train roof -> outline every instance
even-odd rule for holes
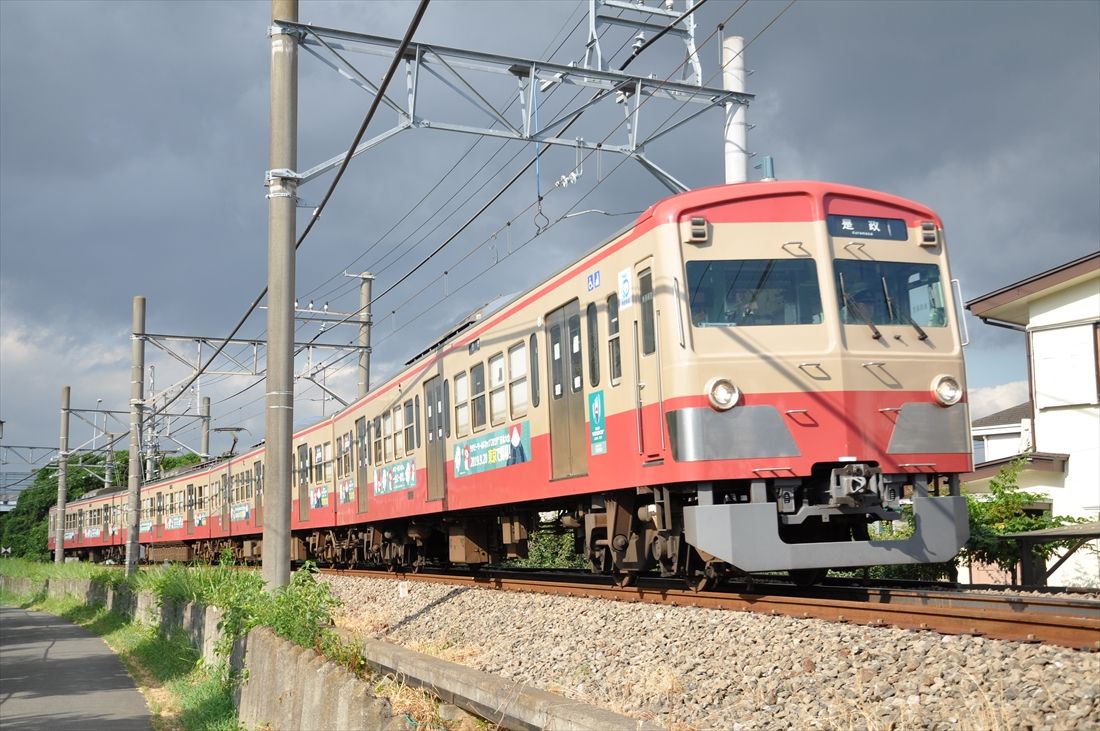
[[[927,206],[902,197],[870,189],[839,183],[805,180],[774,180],[732,184],[723,184],[700,188],[671,196],[656,202],[640,215],[634,225],[653,219],[655,224],[678,222],[685,211],[704,208],[740,199],[758,199],[788,196],[807,193],[820,200],[829,195],[871,199],[878,202],[910,211],[914,218],[934,220],[938,227],[942,225],[941,219]],[[783,207],[759,209],[764,215],[759,221],[781,220],[785,220]],[[824,219],[825,213],[824,209],[815,211],[814,220]],[[791,220],[798,220],[805,215],[804,209],[800,209]],[[758,220],[749,213],[745,221]]]

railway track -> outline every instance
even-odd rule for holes
[[[834,587],[803,589],[781,585],[755,586],[748,592],[742,586],[699,593],[660,579],[641,579],[636,586],[620,587],[608,583],[605,577],[583,575],[541,576],[527,572],[485,571],[469,574],[435,572],[399,573],[382,571],[322,569],[325,574],[442,583],[490,589],[551,594],[760,613],[953,634],[969,634],[994,639],[1051,644],[1078,649],[1100,651],[1100,602],[1094,600],[917,589]]]

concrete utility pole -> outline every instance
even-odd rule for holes
[[[64,557],[65,510],[67,497],[68,449],[70,398],[70,386],[62,386],[61,397],[61,410],[58,464],[57,522],[54,530],[55,542],[54,563],[63,563]]]
[[[126,576],[132,575],[136,569],[139,558],[141,459],[140,451],[142,436],[142,422],[144,363],[144,342],[146,302],[144,296],[135,296],[133,300],[132,321],[132,355],[130,409],[130,437],[128,475],[128,519],[126,553]]]
[[[210,397],[203,397],[200,414],[202,422],[201,440],[200,449],[200,456],[204,461],[210,458],[209,452],[210,446],[209,442],[210,434]]]
[[[268,356],[265,425],[266,454],[265,477],[265,502],[262,551],[262,575],[270,590],[288,585],[290,573],[291,449],[293,414],[293,346],[297,181],[293,172],[297,165],[297,68],[298,40],[296,35],[279,31],[273,26],[271,37],[270,135],[268,180],[269,220],[268,264]],[[298,21],[298,0],[272,0],[272,20]]]
[[[747,116],[747,105],[730,102],[726,104],[726,115],[724,131],[725,183],[742,183],[748,181]],[[723,73],[723,89],[742,93],[746,92],[744,53],[744,38],[737,36],[732,36],[722,40],[721,58]]]
[[[370,349],[372,320],[370,303],[372,290],[373,274],[366,272],[359,274],[360,282],[360,310],[359,314],[360,326],[360,343],[361,349],[359,359],[358,397],[361,398],[366,395],[369,390],[370,376]]]
[[[107,443],[107,449],[104,480],[104,487],[108,489],[113,486],[113,480],[115,463],[114,462],[114,434],[105,432]]]

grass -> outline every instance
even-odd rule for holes
[[[0,604],[47,612],[64,618],[101,637],[121,659],[148,702],[155,731],[236,731],[239,727],[230,684],[221,669],[206,666],[181,633],[169,637],[154,628],[135,623],[98,605],[85,604],[74,598],[54,599],[40,594],[34,597],[17,596],[0,590]]]

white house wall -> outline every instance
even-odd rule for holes
[[[1045,295],[1031,302],[1029,306],[1029,328],[1031,329],[1100,318],[1100,276]]]
[[[1035,412],[1034,438],[1036,451],[1069,454],[1063,486],[1049,489],[1053,513],[1096,520],[1100,515],[1100,406],[1098,400],[1096,338],[1095,321],[1100,318],[1100,276],[1034,300],[1030,303],[1029,342],[1031,350]],[[1052,585],[1100,585],[1100,542],[1093,541],[1092,551],[1081,550],[1049,578]]]

